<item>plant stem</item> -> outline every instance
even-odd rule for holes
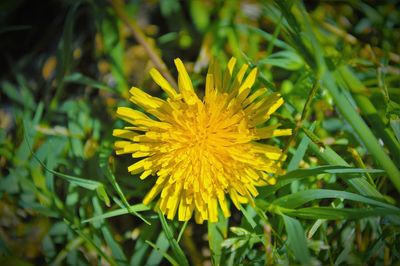
[[[109,0],[116,14],[126,25],[131,33],[135,38],[140,45],[142,45],[145,50],[150,58],[154,65],[174,88],[177,89],[177,84],[175,80],[170,73],[164,62],[153,48],[151,44],[148,42],[147,38],[135,21],[131,19],[125,11],[124,4],[122,0]]]

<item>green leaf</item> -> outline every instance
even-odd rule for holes
[[[110,205],[110,200],[103,185],[96,187],[96,191],[99,197],[105,204],[105,205],[109,207]]]
[[[326,72],[323,78],[323,82],[324,86],[328,89],[332,96],[338,108],[347,121],[352,127],[360,138],[369,151],[378,163],[386,172],[391,180],[398,191],[400,191],[400,172],[397,168],[393,162],[384,151],[379,142],[370,129],[351,104],[341,88],[340,89],[333,78],[331,73]]]
[[[212,264],[216,266],[221,265],[222,249],[222,245],[223,241],[227,238],[228,230],[228,219],[226,219],[222,213],[223,212],[219,212],[218,222],[214,223],[208,222],[208,235],[209,247],[211,252],[211,256]]]
[[[89,86],[94,88],[103,90],[111,92],[114,90],[105,84],[85,76],[83,74],[75,72],[65,77],[64,77],[63,81],[66,82],[79,84]]]
[[[257,224],[256,223],[250,213],[241,205],[240,204],[240,209],[244,216],[244,217],[246,220],[250,225],[253,229],[255,228]],[[249,206],[248,204],[248,208],[251,208],[250,204]]]
[[[25,139],[25,143],[27,144],[28,148],[32,155],[40,164],[45,170],[53,174],[54,175],[58,176],[71,183],[72,184],[91,190],[96,190],[97,193],[100,199],[104,201],[106,205],[110,205],[110,201],[103,184],[97,181],[86,179],[81,178],[61,173],[48,168],[38,157],[33,151],[29,143],[27,133],[26,135],[26,131],[24,135]],[[24,123],[24,129],[26,129],[27,122],[25,120]]]
[[[174,256],[179,265],[189,265],[187,258],[186,258],[184,253],[181,248],[178,244],[176,240],[174,239],[172,231],[167,222],[163,214],[162,215],[161,211],[158,212],[162,227],[174,254]]]
[[[303,137],[300,142],[288,165],[286,170],[289,171],[291,171],[297,169],[299,164],[303,158],[310,142],[310,139],[305,137]],[[310,128],[311,133],[313,131],[315,127],[315,123],[313,123]]]
[[[99,164],[101,169],[103,173],[107,178],[113,186],[114,188],[117,192],[125,207],[129,209],[130,213],[136,216],[146,223],[146,224],[150,225],[150,222],[148,221],[142,216],[138,213],[133,210],[130,210],[130,205],[118,183],[117,182],[115,177],[110,168],[108,161],[110,154],[111,156],[112,149],[107,141],[104,141],[101,146],[100,150],[99,159]]]
[[[362,195],[377,198],[384,198],[382,194],[372,185],[368,181],[362,177],[354,177],[350,178],[343,178],[343,180]],[[328,163],[334,165],[341,165],[347,167],[350,165],[340,156],[328,146],[323,149],[312,141],[309,145],[311,150],[319,157]],[[343,176],[338,176],[341,177]]]
[[[309,251],[307,247],[307,242],[304,230],[302,226],[299,221],[286,215],[282,215],[284,222],[287,234],[288,234],[288,246],[293,252],[296,258],[300,261],[302,265],[311,265],[311,257]]]
[[[198,29],[202,32],[204,32],[208,26],[210,22],[210,11],[207,7],[207,5],[203,2],[205,1],[197,0],[193,0],[195,1],[190,1],[190,12],[193,19],[193,21],[197,28]]]
[[[58,176],[72,184],[85,188],[89,190],[96,190],[100,198],[104,201],[109,204],[110,201],[106,192],[103,184],[97,181],[86,179],[81,178],[65,174],[49,169],[37,158],[38,159],[40,164],[48,171],[57,176]]]
[[[160,224],[156,221],[150,226],[145,224],[138,228],[140,230],[140,234],[137,239],[136,237],[134,249],[131,251],[132,255],[130,261],[130,265],[142,265],[159,264],[159,261],[153,261],[154,254],[159,252],[153,250],[149,256],[150,250],[149,252],[150,247],[146,244],[146,240],[155,239],[158,235],[158,238],[162,237],[163,242],[161,243],[166,243],[166,248],[162,247],[163,246],[158,245],[159,241],[158,239],[156,243],[157,247],[164,251],[168,250],[169,244],[163,232],[160,232]]]
[[[170,245],[163,231],[159,232],[159,231],[155,233],[159,235],[158,236],[155,245],[156,243],[157,250],[153,249],[150,254],[150,255],[146,254],[144,255],[147,257],[147,261],[142,265],[159,265],[161,262],[163,258],[163,253],[167,254],[167,250],[169,249]],[[133,261],[131,261],[131,265],[139,265],[137,264],[132,264]],[[146,244],[147,239],[144,239]],[[148,244],[144,246],[148,247]]]
[[[127,78],[124,73],[124,43],[126,42],[121,41],[121,34],[120,29],[118,25],[118,21],[115,14],[110,9],[105,9],[102,16],[97,16],[98,21],[98,25],[100,25],[100,31],[104,48],[104,53],[107,57],[108,60],[111,65],[111,71],[114,78],[117,84],[116,90],[123,95],[128,89],[128,85]]]
[[[299,69],[304,66],[304,62],[303,62],[301,57],[296,53],[292,51],[288,50],[284,51],[280,51],[273,54],[257,62],[257,64],[261,66],[264,65],[269,65],[279,67],[285,69],[294,71]]]
[[[64,220],[64,221],[72,231],[73,231],[86,241],[90,246],[96,250],[97,254],[98,254],[106,260],[109,264],[113,266],[117,266],[117,264],[114,259],[103,251],[100,247],[100,245],[97,245],[90,236],[89,237],[85,231],[80,228],[78,228],[69,221],[65,219]]]
[[[390,124],[393,131],[394,132],[396,137],[399,142],[400,142],[400,118],[397,116],[398,117],[390,118]]]
[[[309,177],[325,173],[335,174],[348,175],[354,178],[354,177],[363,173],[381,173],[384,171],[377,169],[367,169],[355,168],[344,166],[333,166],[327,165],[329,166],[322,166],[306,169],[297,169],[277,178],[277,183],[273,186],[267,186],[259,188],[260,198],[263,198],[273,193],[277,190],[291,183],[296,180],[300,180]]]
[[[124,253],[122,248],[119,244],[114,238],[113,234],[110,231],[107,226],[104,222],[104,220],[98,220],[102,223],[100,225],[100,229],[103,234],[105,240],[107,244],[111,249],[113,255],[116,261],[120,265],[127,265],[127,259]],[[99,215],[103,214],[103,211],[101,207],[97,198],[93,197],[92,200],[93,205],[95,210],[95,214]]]
[[[160,1],[160,6],[161,14],[166,17],[168,17],[172,15],[176,15],[179,11],[180,13],[181,8],[180,4],[178,0],[163,0],[165,1]]]
[[[319,199],[332,198],[345,199],[359,202],[371,205],[373,205],[394,210],[400,211],[397,207],[372,199],[356,194],[344,191],[331,190],[325,189],[311,189],[307,190],[301,191],[281,197],[272,202],[273,205],[278,205],[285,208],[289,208],[293,209],[298,207],[310,201]]]
[[[346,208],[338,209],[340,208],[320,207],[307,207],[309,208],[304,208],[293,210],[288,209],[283,211],[287,214],[296,217],[307,219],[327,219],[331,220],[348,219],[359,219],[369,217],[379,216],[396,215],[400,215],[400,211],[386,208],[360,208],[354,209]]]
[[[96,190],[100,188],[98,187],[103,187],[103,191],[105,192],[103,184],[97,181],[86,179],[81,178],[61,173],[47,168],[47,167],[40,159],[36,157],[36,155],[32,152],[33,155],[38,161],[42,166],[44,168],[49,172],[60,177],[69,182],[75,185],[85,188],[89,190]]]
[[[294,50],[294,48],[290,46],[290,45],[283,41],[275,38],[274,35],[271,34],[256,27],[244,24],[239,24],[235,26],[238,29],[243,32],[248,31],[255,33],[259,35],[267,41],[269,42],[274,41],[274,46],[281,48],[285,50]]]
[[[171,263],[171,265],[177,266],[181,265],[179,263],[175,261],[173,257],[172,257],[166,252],[157,247],[157,245],[147,240],[146,241],[147,245],[148,244],[152,247],[157,251],[161,253],[163,256],[164,257]]]
[[[130,213],[130,210],[136,212],[147,211],[151,209],[147,206],[143,204],[137,204],[135,205],[131,205],[128,210],[128,208],[123,208],[108,212],[101,215],[90,218],[82,221],[82,223],[92,222],[95,221],[105,219],[122,215]]]
[[[6,81],[1,83],[1,91],[13,102],[20,104],[20,105],[28,108],[31,110],[35,110],[34,102],[32,103],[31,101],[27,101],[22,96],[20,92],[12,83]]]

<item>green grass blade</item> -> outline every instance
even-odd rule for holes
[[[395,135],[398,141],[400,142],[400,118],[396,117],[398,118],[391,118],[390,120],[390,124]]]
[[[92,87],[97,89],[104,90],[110,92],[115,92],[110,87],[103,83],[90,78],[83,75],[83,74],[76,72],[64,77],[63,81],[66,82],[84,85]]]
[[[60,177],[65,180],[71,183],[80,187],[85,188],[89,190],[95,190],[98,194],[100,198],[109,203],[109,199],[107,194],[105,191],[104,186],[102,183],[92,180],[85,179],[65,174],[52,170],[48,168],[39,159],[39,162],[46,170],[47,171],[55,175]]]
[[[67,244],[63,250],[59,252],[52,262],[51,261],[50,265],[62,265],[62,263],[67,256],[71,251],[71,250],[75,250],[79,248],[79,246],[81,246],[84,241],[83,238],[79,237],[75,237],[77,238],[74,238],[68,243]]]
[[[310,139],[305,137],[302,137],[300,142],[288,165],[286,169],[287,171],[291,171],[297,169],[306,152],[308,148],[309,142],[310,144]],[[310,128],[310,131],[313,131],[315,127],[315,123],[314,122]]]
[[[269,42],[273,41],[274,42],[274,46],[281,48],[285,50],[294,50],[294,48],[290,46],[290,45],[283,41],[275,38],[274,35],[264,31],[256,27],[249,25],[241,24],[239,24],[235,27],[241,31],[249,31],[257,34]]]
[[[174,254],[174,256],[179,265],[189,265],[188,261],[183,251],[174,238],[173,235],[172,231],[167,222],[164,216],[161,212],[159,212],[159,216],[163,230],[166,236]]]
[[[91,190],[95,190],[98,194],[99,198],[103,200],[107,206],[110,204],[110,201],[107,193],[106,192],[103,184],[97,181],[86,179],[81,178],[61,173],[48,168],[37,156],[33,151],[29,143],[27,135],[25,133],[24,138],[25,136],[25,141],[32,155],[39,163],[45,170],[55,175],[60,177],[69,182],[72,184]],[[24,125],[26,124],[24,121]]]
[[[208,222],[208,235],[209,247],[211,252],[211,256],[212,264],[216,266],[221,265],[222,249],[222,245],[223,241],[227,238],[228,232],[228,219],[227,219],[223,216],[221,212],[219,212],[218,222],[214,223]]]
[[[251,214],[250,214],[241,204],[240,209],[243,214],[244,218],[249,224],[253,229],[257,226],[257,224],[254,220]],[[250,207],[251,209],[251,206],[247,206]]]
[[[163,258],[163,253],[166,253],[170,246],[170,244],[167,239],[164,232],[162,231],[158,233],[158,236],[156,242],[157,250],[153,249],[150,254],[145,254],[147,258],[147,261],[143,264],[146,265],[159,265]],[[138,264],[131,264],[132,266],[136,266]]]
[[[98,224],[105,240],[105,241],[110,248],[114,258],[115,258],[116,262],[118,262],[118,265],[126,265],[128,264],[127,259],[125,255],[123,250],[117,241],[115,240],[108,227],[104,220],[99,220],[100,223]],[[95,197],[93,197],[92,201],[95,211],[96,214],[99,215],[103,214],[103,211],[99,203],[99,200]],[[96,225],[95,226],[97,229]]]
[[[344,181],[361,194],[365,196],[371,196],[369,197],[379,198],[383,199],[384,197],[380,192],[363,177],[353,177],[349,179],[347,178],[343,178]],[[309,145],[311,150],[319,157],[329,164],[334,165],[338,165],[349,166],[349,164],[340,156],[328,146],[325,146],[322,150],[320,146],[319,146],[312,141]]]
[[[133,210],[130,209],[130,205],[118,183],[115,177],[110,168],[108,161],[109,157],[111,154],[112,150],[109,146],[108,142],[104,141],[100,149],[99,160],[99,164],[101,169],[103,173],[111,183],[118,194],[124,205],[130,212],[132,214],[136,216],[146,223],[146,224],[150,225],[150,222],[148,221],[142,216],[138,213]]]
[[[72,46],[74,31],[75,22],[78,15],[79,7],[82,3],[80,1],[76,1],[69,10],[66,19],[64,26],[62,38],[60,40],[58,49],[57,53],[57,57],[59,64],[57,68],[56,76],[57,86],[55,94],[51,101],[51,108],[56,108],[58,100],[62,93],[64,88],[63,77],[71,71],[73,63],[73,57]]]
[[[177,242],[179,243],[182,237],[184,232],[186,229],[189,222],[190,221],[185,221],[181,228],[177,238]]]
[[[307,242],[304,230],[302,226],[299,221],[286,215],[282,215],[288,237],[288,245],[295,255],[296,259],[300,261],[302,265],[310,265],[311,261],[311,257],[309,251],[307,247]]]
[[[95,216],[91,218],[82,221],[82,223],[84,223],[91,222],[100,220],[114,217],[130,213],[130,210],[132,210],[136,212],[147,211],[151,209],[147,206],[143,204],[137,204],[135,205],[131,205],[128,210],[128,208],[123,208],[108,212],[101,215]]]
[[[164,235],[163,231],[159,234],[160,230],[159,226],[160,227],[158,222],[153,222],[151,226],[150,226],[146,224],[142,225],[138,230],[140,230],[140,235],[136,238],[135,243],[134,249],[133,249],[130,261],[130,265],[134,266],[137,265],[143,265],[146,263],[146,259],[150,260],[150,259],[152,255],[150,254],[149,256],[149,251],[150,247],[144,243],[146,242],[144,241],[154,239],[158,236]],[[166,239],[163,241],[168,243]],[[146,264],[150,264],[149,260]],[[168,246],[169,248],[169,243]]]
[[[347,87],[353,94],[355,100],[362,113],[366,118],[379,137],[381,138],[392,155],[397,164],[400,164],[400,144],[391,130],[387,127],[386,127],[384,122],[379,115],[377,110],[368,97],[363,93],[367,91],[367,89],[364,85],[351,70],[348,66],[344,66],[338,69],[338,74],[344,81],[344,83]]]
[[[328,89],[332,96],[337,106],[347,121],[352,127],[363,142],[364,144],[378,163],[386,172],[394,185],[400,193],[400,172],[397,168],[393,162],[384,151],[378,141],[369,128],[362,119],[357,113],[343,92],[339,88],[336,84],[330,72],[326,72],[323,78],[323,82],[324,86]]]
[[[166,259],[172,264],[170,265],[176,266],[180,266],[180,264],[174,260],[175,259],[171,256],[166,252],[165,252],[159,248],[158,249],[157,245],[147,240],[146,239],[146,243],[151,246],[155,250],[161,253],[165,259]]]
[[[382,173],[382,170],[374,169],[367,169],[355,168],[344,166],[322,166],[306,169],[297,169],[277,178],[277,183],[273,186],[267,186],[259,188],[260,196],[258,196],[262,198],[269,195],[273,193],[279,189],[287,185],[292,183],[294,181],[299,180],[316,175],[325,173],[346,175],[350,175],[352,181],[356,176],[367,172],[370,173]],[[375,197],[375,193],[370,193],[374,195]]]
[[[375,200],[353,193],[342,191],[323,189],[311,189],[298,192],[281,197],[276,200],[272,202],[272,204],[281,206],[287,208],[296,208],[310,201],[319,199],[332,198],[344,199],[363,203],[389,209],[400,211],[397,207]]]
[[[83,239],[92,247],[95,249],[98,254],[106,260],[109,264],[113,266],[117,266],[117,264],[113,258],[107,254],[94,242],[90,236],[89,236],[79,228],[75,228],[68,220],[64,219],[65,223],[67,224],[69,228],[77,234]]]
[[[105,240],[107,244],[111,249],[113,255],[118,265],[128,265],[126,256],[125,255],[122,248],[116,240],[115,240],[113,235],[109,229],[104,224],[101,229],[102,232]]]
[[[381,216],[396,215],[400,215],[400,211],[386,208],[352,208],[354,209],[347,208],[343,208],[319,207],[309,207],[293,210],[288,209],[282,211],[287,214],[293,216],[306,219],[325,219],[329,220],[350,219],[359,219],[369,217]]]

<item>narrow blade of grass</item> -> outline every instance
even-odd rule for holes
[[[228,233],[228,220],[223,216],[221,212],[219,214],[218,222],[214,223],[208,222],[208,235],[209,245],[211,253],[211,258],[213,265],[217,265],[215,266],[221,265],[222,249],[222,244]]]
[[[371,196],[369,197],[379,198],[383,199],[384,197],[376,188],[376,187],[369,183],[365,178],[361,177],[353,177],[351,178],[343,178],[344,181],[361,194],[365,196]],[[344,166],[349,167],[349,165],[344,159],[328,146],[326,146],[322,149],[316,143],[312,142],[309,144],[310,148],[315,154],[326,162],[332,165],[340,165]],[[338,176],[341,177],[343,176]]]
[[[400,192],[400,172],[397,168],[393,162],[384,151],[378,141],[369,128],[362,119],[352,106],[346,97],[336,84],[332,76],[329,72],[326,72],[323,79],[324,84],[331,94],[337,106],[347,121],[352,127],[361,139],[364,144],[381,167],[385,170],[396,189]]]
[[[273,193],[277,190],[293,182],[294,181],[303,179],[309,177],[324,173],[338,174],[345,175],[350,175],[352,180],[358,175],[366,172],[371,173],[382,173],[382,170],[376,169],[367,169],[355,168],[344,166],[322,166],[306,169],[297,169],[277,178],[277,183],[273,186],[267,186],[259,188],[260,197],[267,196]],[[371,196],[375,196],[376,194],[371,192]]]
[[[135,205],[131,205],[128,210],[128,208],[123,208],[108,212],[101,215],[90,218],[82,221],[82,223],[84,223],[96,221],[98,220],[110,218],[126,214],[130,213],[132,210],[136,212],[147,211],[151,209],[147,206],[143,204],[137,204]]]
[[[272,204],[281,206],[287,208],[296,208],[304,204],[313,200],[329,198],[334,198],[350,200],[389,209],[394,210],[400,211],[397,207],[375,200],[353,193],[342,191],[323,189],[311,189],[298,192],[281,197],[275,200]]]
[[[302,226],[299,221],[286,215],[282,215],[284,222],[287,234],[288,234],[288,246],[293,252],[296,258],[300,261],[302,265],[310,265],[311,261],[311,257],[309,251],[307,247],[307,242],[304,230]]]
[[[89,86],[98,89],[104,90],[109,92],[113,92],[113,89],[112,89],[108,86],[105,84],[85,76],[83,74],[76,72],[64,77],[63,81],[66,82],[79,84]]]
[[[325,219],[329,220],[350,219],[359,219],[369,217],[383,216],[394,215],[400,215],[400,211],[386,208],[360,208],[354,209],[346,208],[338,209],[340,208],[320,207],[309,207],[293,210],[286,210],[285,213],[289,215],[294,216],[301,218],[308,219]]]
[[[83,239],[92,247],[95,249],[98,254],[106,260],[109,264],[113,266],[117,266],[117,264],[114,259],[104,252],[88,235],[79,228],[75,228],[68,220],[64,219],[65,223],[67,224],[69,228],[77,234]]]
[[[189,265],[188,261],[183,251],[173,236],[173,235],[172,231],[167,222],[164,216],[161,212],[159,212],[159,216],[163,230],[169,242],[173,252],[176,260],[179,264],[180,265]]]
[[[138,213],[133,210],[130,209],[130,205],[118,183],[115,177],[110,168],[108,161],[108,159],[111,154],[112,150],[109,146],[108,142],[104,141],[102,145],[100,151],[99,160],[99,164],[101,169],[103,173],[107,178],[113,186],[114,188],[117,192],[124,205],[130,212],[132,214],[136,216],[146,223],[146,224],[150,225],[150,222],[148,221],[142,216]]]
[[[147,240],[146,239],[146,243],[149,245],[157,251],[161,253],[165,259],[167,259],[171,264],[171,265],[175,266],[179,266],[180,264],[174,260],[174,258],[167,253],[158,248],[155,244]]]
[[[105,240],[105,241],[110,248],[114,258],[115,258],[116,262],[118,262],[118,265],[126,265],[128,264],[127,259],[124,252],[122,248],[111,233],[105,222],[104,224],[104,220],[99,220],[100,223],[99,226]],[[99,203],[99,201],[96,197],[92,197],[92,201],[95,211],[96,214],[101,215],[103,214],[103,211]]]

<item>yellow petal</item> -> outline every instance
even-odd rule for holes
[[[117,111],[116,112],[118,116],[119,117],[124,120],[131,124],[135,125],[135,121],[140,120],[147,119],[151,119],[141,112],[132,109],[127,107],[118,107]]]
[[[252,149],[254,152],[261,153],[265,154],[268,158],[275,160],[279,159],[279,158],[281,155],[281,149],[280,149],[277,147],[269,145],[256,142],[253,142],[252,145]]]
[[[148,159],[143,159],[133,164],[128,167],[128,171],[132,174],[136,174],[141,172],[150,168],[152,164]]]
[[[184,99],[187,104],[191,105],[195,104],[199,100],[197,96],[194,91],[192,83],[190,78],[182,61],[178,58],[174,60],[176,67],[178,71],[178,83],[179,89],[182,94]]]
[[[275,129],[280,125],[273,125],[269,126],[261,128],[257,128],[255,131],[255,133],[257,137],[257,139],[265,139],[278,136],[287,136],[292,134],[292,130],[290,129]]]
[[[267,112],[269,115],[275,112],[283,103],[284,102],[282,98],[279,98],[276,102],[272,104],[268,110],[268,112]]]
[[[243,103],[243,107],[245,107],[252,103],[253,102],[259,97],[264,94],[267,93],[267,89],[266,88],[262,88],[257,90],[247,98]]]
[[[147,194],[143,200],[143,204],[148,205],[160,192],[163,188],[162,184],[155,184],[152,188]]]
[[[150,96],[150,95],[135,87],[132,87],[130,90],[131,98],[130,96],[130,101],[145,109],[156,109],[161,107],[161,106],[166,102],[158,98]]]
[[[150,74],[155,82],[167,93],[170,98],[174,99],[178,98],[178,95],[175,90],[164,77],[160,74],[158,70],[154,68],[153,67],[150,71]]]
[[[238,60],[234,57],[232,57],[229,61],[227,65],[227,67],[224,74],[223,83],[221,88],[221,92],[227,91],[229,88],[230,83],[232,78],[233,72],[234,67],[237,61]]]
[[[234,95],[237,94],[237,90],[238,90],[241,84],[245,74],[248,68],[248,65],[246,64],[244,64],[239,71],[236,76],[233,82],[229,91]]]
[[[208,201],[208,205],[209,221],[212,222],[217,222],[218,220],[218,216],[217,199],[215,198],[211,198],[209,202]]]
[[[246,89],[252,88],[255,82],[257,74],[257,68],[253,68],[250,73],[247,77],[243,84],[240,86],[239,91],[239,95]]]
[[[114,137],[118,137],[126,139],[128,139],[132,140],[135,136],[140,135],[137,133],[129,130],[121,129],[114,129],[112,134]]]

